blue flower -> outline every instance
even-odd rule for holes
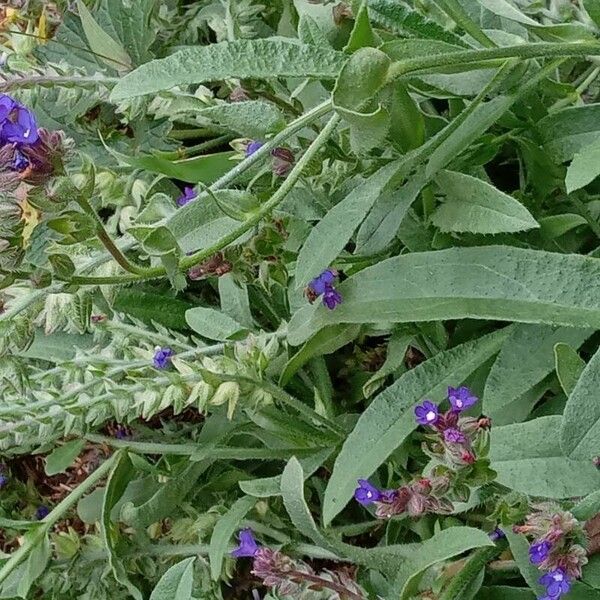
[[[193,200],[197,198],[197,193],[192,186],[186,186],[182,194],[177,198],[176,202],[179,207],[183,206],[187,204]]]
[[[231,555],[236,558],[247,557],[254,557],[259,550],[259,546],[255,539],[252,531],[249,527],[241,530],[238,535],[239,543],[238,547],[231,552]]]
[[[539,583],[546,586],[546,590],[547,596],[553,600],[558,600],[563,595],[568,593],[571,587],[570,580],[567,574],[561,567],[548,572],[539,579]]]
[[[171,357],[175,354],[171,348],[166,347],[164,348],[158,348],[155,352],[153,359],[153,364],[155,368],[160,369],[164,369],[168,367]]]
[[[532,544],[529,549],[529,554],[530,562],[535,565],[539,565],[547,559],[550,553],[551,549],[551,544],[547,541],[544,540],[539,542]]]
[[[437,405],[428,400],[425,400],[422,405],[415,406],[414,412],[417,423],[421,425],[433,425],[438,422],[439,416],[439,409]]]
[[[252,141],[247,145],[245,154],[247,158],[256,152],[264,145],[263,142],[257,141]]]
[[[332,285],[327,286],[323,295],[323,303],[329,310],[333,310],[338,305],[342,303],[342,296]]]
[[[17,105],[16,101],[9,96],[4,94],[0,94],[0,125],[4,123]]]
[[[35,516],[37,520],[43,520],[50,513],[50,509],[46,506],[44,505],[40,505],[36,510]]]
[[[4,487],[8,484],[9,479],[6,475],[2,474],[0,474],[0,489]]]
[[[0,140],[6,143],[16,143],[28,145],[37,142],[39,138],[36,118],[33,112],[23,106],[17,104],[3,121],[0,133]]]
[[[493,531],[488,534],[490,540],[495,542],[506,537],[504,532],[499,528],[495,528]]]
[[[478,402],[478,398],[472,394],[469,388],[465,386],[462,386],[458,388],[448,387],[448,398],[452,407],[452,410],[456,412],[461,412],[469,408]]]
[[[358,481],[359,487],[356,488],[354,495],[355,500],[364,506],[370,505],[371,503],[379,501],[382,497],[382,491],[375,487],[368,480],[360,479]]]
[[[21,172],[25,171],[30,165],[29,159],[17,149],[16,149],[11,167],[14,171]]]

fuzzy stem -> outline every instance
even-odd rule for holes
[[[118,264],[127,271],[133,273],[143,276],[148,270],[132,263],[116,245],[106,230],[102,221],[88,200],[82,194],[78,194],[76,200],[79,205],[85,213],[89,215],[94,220],[96,227],[96,234],[99,239]]]
[[[579,57],[591,55],[600,55],[600,44],[596,43],[537,43],[495,48],[488,48],[481,50],[471,50],[459,51],[447,54],[437,54],[398,61],[392,64],[388,72],[388,83],[403,76],[434,68],[459,66],[463,67],[468,64],[512,58],[527,59],[557,57]]]
[[[119,454],[114,454],[56,506],[25,539],[24,543],[20,548],[10,555],[10,557],[0,570],[0,583],[4,582],[7,578],[22,562],[26,560],[36,546],[43,541],[50,530],[63,516],[70,508],[74,506],[83,495],[97,485],[109,472],[110,472]]]
[[[484,547],[477,550],[473,553],[459,573],[455,575],[441,596],[439,600],[460,600],[463,596],[466,589],[470,585],[487,563],[500,554],[504,546],[502,543],[497,545]]]

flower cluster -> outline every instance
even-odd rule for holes
[[[50,177],[62,171],[63,158],[68,150],[61,132],[53,132],[38,127],[36,118],[33,112],[8,95],[0,94],[0,191],[14,191],[21,181],[33,185],[40,185],[48,181]]]
[[[524,534],[534,538],[529,548],[529,558],[531,563],[546,572],[538,581],[546,587],[546,594],[542,600],[557,600],[569,592],[573,580],[581,577],[581,569],[587,562],[586,552],[581,543],[585,543],[585,535],[581,525],[570,512],[561,510],[553,504],[541,504],[534,507],[536,511],[529,515],[524,524],[513,528],[515,532]]]
[[[153,364],[156,369],[166,369],[170,362],[171,358],[175,353],[171,348],[165,347],[163,348],[157,347],[154,354],[153,359]]]
[[[339,598],[346,598],[350,600],[363,600],[367,598],[367,594],[362,589],[352,578],[349,573],[343,570],[336,571],[326,570],[316,573],[311,566],[300,560],[294,559],[278,551],[259,545],[255,539],[252,530],[248,528],[240,531],[238,535],[239,545],[230,554],[235,558],[249,557],[253,559],[252,574],[261,579],[264,585],[273,589],[277,594],[287,597],[298,598],[305,597],[306,592],[314,591],[327,592],[328,596],[319,596],[333,600]]]
[[[417,517],[427,513],[448,514],[452,512],[453,506],[451,502],[442,497],[448,490],[450,481],[447,477],[434,477],[430,478],[423,478],[411,483],[392,490],[380,490],[367,480],[359,479],[354,495],[355,500],[364,506],[374,504],[376,508],[375,513],[378,518],[390,518],[397,515],[406,514],[411,517]]]
[[[323,305],[332,310],[342,302],[342,297],[333,285],[338,275],[337,271],[333,269],[327,269],[317,277],[310,282],[305,290],[305,295],[311,304],[320,296],[322,296]]]
[[[429,453],[437,457],[444,456],[448,464],[454,467],[473,465],[477,459],[475,448],[480,442],[480,432],[488,429],[490,424],[489,419],[485,418],[476,419],[469,417],[460,417],[461,413],[478,403],[478,399],[467,387],[463,386],[458,388],[448,387],[448,398],[451,409],[441,414],[439,406],[428,400],[415,407],[414,411],[416,422],[420,425],[432,428],[436,434],[433,446],[429,449]]]

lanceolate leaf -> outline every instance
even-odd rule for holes
[[[557,343],[554,347],[555,362],[556,374],[563,390],[567,396],[570,396],[574,389],[578,380],[582,373],[586,365],[574,348],[565,343]]]
[[[346,440],[336,460],[325,494],[323,508],[323,518],[326,525],[340,512],[351,498],[359,478],[368,478],[417,426],[414,418],[413,407],[424,398],[443,400],[449,385],[458,385],[477,368],[497,352],[511,330],[505,329],[439,354],[402,375],[397,381],[374,398],[372,402],[359,419],[355,427]]]
[[[565,454],[573,458],[590,461],[599,454],[598,449],[598,442],[600,431],[600,403],[599,399],[600,387],[600,351],[597,351],[586,366],[569,398],[564,412],[563,421],[560,433],[560,442]]]
[[[589,328],[600,328],[600,262],[596,259],[578,255],[568,255],[500,246],[490,246],[417,253],[388,259],[353,276],[338,287],[345,301],[333,311],[317,306],[305,306],[293,316],[289,328],[289,340],[294,345],[302,343],[322,327],[336,323],[364,323],[381,321],[402,322],[440,320],[460,318],[494,319]]]
[[[181,561],[169,568],[161,578],[150,596],[150,600],[192,600],[193,574],[193,564],[196,559],[194,556]]]
[[[442,231],[466,232],[488,234],[521,231],[539,227],[539,225],[526,208],[517,200],[495,188],[493,185],[466,174],[449,171],[443,171],[436,176],[436,183],[447,198],[432,216],[432,222]]]
[[[394,178],[405,166],[405,160],[401,159],[382,168],[359,185],[327,213],[324,217],[312,230],[300,251],[297,262],[295,277],[297,287],[303,287],[330,265],[339,254],[378,198]]]
[[[576,459],[567,457],[560,448],[559,435],[562,418],[558,415],[543,417],[527,422],[493,428],[491,434],[491,448],[490,452],[491,466],[498,473],[497,481],[511,489],[534,496],[559,499],[585,495],[600,487],[600,474],[590,459]]]
[[[570,193],[584,187],[593,181],[600,173],[600,136],[590,144],[584,147],[574,155],[573,160],[567,170],[567,175],[565,181],[567,193]]]
[[[205,83],[230,78],[246,78],[309,77],[332,79],[336,77],[347,57],[343,54],[330,49],[279,39],[255,39],[220,43],[207,46],[198,46],[182,50],[162,59],[152,61],[141,66],[121,80],[112,91],[111,100],[115,102],[138,96],[166,90],[178,85]]]
[[[561,342],[578,347],[592,332],[588,330],[541,325],[519,324],[513,330],[496,359],[487,379],[484,393],[483,408],[485,414],[493,418],[500,411],[545,378],[554,368],[554,346]]]

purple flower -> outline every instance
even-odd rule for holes
[[[342,297],[340,293],[333,286],[329,285],[326,289],[323,295],[323,303],[329,310],[333,310],[337,305],[342,303]]]
[[[247,158],[256,152],[264,145],[263,142],[257,141],[252,141],[247,145],[245,154]]]
[[[421,425],[434,425],[438,421],[439,415],[439,409],[437,405],[428,400],[425,400],[422,405],[415,406],[414,412],[416,419],[417,423]]]
[[[273,158],[272,169],[274,174],[280,177],[285,177],[290,171],[295,160],[294,154],[288,148],[277,147],[270,152]]]
[[[448,398],[452,407],[452,410],[456,412],[461,412],[469,408],[478,402],[478,398],[472,394],[468,387],[462,386],[458,388],[448,387]]]
[[[35,516],[37,520],[42,520],[50,513],[50,509],[46,506],[45,505],[41,505],[36,509]]]
[[[6,475],[2,474],[0,474],[0,489],[4,487],[8,484],[9,479]]]
[[[0,139],[4,142],[26,144],[24,145],[34,144],[39,138],[37,124],[35,116],[32,111],[20,105],[16,105],[8,116],[3,122],[0,132]]]
[[[354,495],[355,500],[364,506],[370,505],[371,503],[379,501],[382,497],[382,492],[367,480],[359,479],[358,481],[359,487],[356,488]]]
[[[336,277],[336,272],[331,269],[327,269],[308,284],[311,289],[317,296],[323,294],[327,291],[328,287],[331,287]]]
[[[175,354],[171,348],[166,347],[164,348],[158,348],[155,352],[153,359],[153,364],[155,368],[160,369],[165,369],[169,364],[171,357]]]
[[[543,541],[532,544],[529,549],[529,554],[530,562],[535,565],[538,565],[545,561],[548,557],[551,549],[551,544],[547,541],[543,540]]]
[[[9,96],[4,94],[0,94],[0,124],[2,124],[8,117],[17,105],[16,101]]]
[[[117,424],[115,431],[114,438],[121,440],[126,439],[130,436],[129,435],[127,427],[121,424]]]
[[[545,574],[539,579],[539,583],[547,587],[546,588],[547,596],[553,600],[558,600],[563,595],[568,593],[570,589],[570,582],[568,574],[560,567]]]
[[[495,542],[506,537],[504,532],[499,528],[495,528],[493,531],[488,534],[490,539],[490,540]]]
[[[30,162],[28,158],[17,149],[16,149],[11,167],[15,171],[22,172],[26,170],[30,166]]]
[[[236,558],[247,557],[254,557],[259,550],[259,546],[255,539],[252,531],[249,527],[241,530],[238,535],[239,543],[238,547],[231,552],[231,556]]]
[[[197,194],[193,187],[186,186],[182,194],[177,198],[176,202],[179,207],[183,206],[197,198]]]
[[[453,443],[458,444],[466,442],[466,438],[460,430],[453,428],[447,428],[443,433],[445,441],[449,443]]]

